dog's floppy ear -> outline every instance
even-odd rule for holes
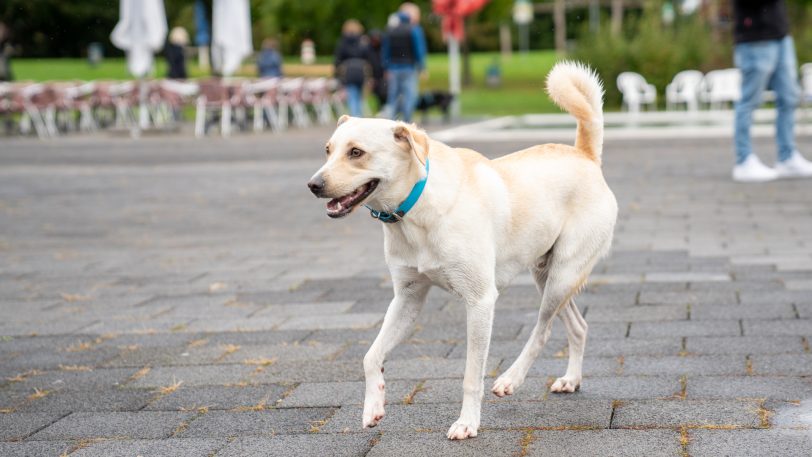
[[[337,126],[339,126],[341,125],[350,119],[350,116],[346,114],[344,114],[339,118],[337,122]]]
[[[425,165],[429,150],[429,141],[427,135],[423,131],[418,129],[413,125],[398,123],[393,129],[394,137],[396,142],[404,143],[422,165]]]

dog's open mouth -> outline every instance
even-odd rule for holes
[[[379,182],[379,179],[374,179],[359,187],[349,194],[329,201],[326,206],[327,210],[327,215],[332,218],[339,218],[345,216],[351,212],[355,206],[359,204],[375,190]]]

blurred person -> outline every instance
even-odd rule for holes
[[[381,31],[377,30],[372,30],[369,34],[370,58],[372,86],[372,91],[378,102],[378,110],[382,111],[386,105],[387,93],[387,86],[381,53],[382,49],[383,35]]]
[[[165,50],[165,55],[168,66],[168,72],[167,77],[171,79],[185,79],[188,77],[186,65],[185,47],[189,44],[189,36],[187,31],[181,27],[174,27],[170,33],[168,43]]]
[[[370,72],[370,49],[363,37],[363,26],[356,20],[350,19],[343,24],[340,42],[336,48],[334,64],[336,75],[346,89],[348,106],[351,116],[362,117],[363,113],[362,105],[364,84]]]
[[[266,38],[262,44],[262,49],[258,57],[257,62],[258,72],[260,77],[265,78],[280,77],[283,75],[282,70],[283,61],[280,53],[278,50],[278,41],[272,38]]]
[[[302,64],[307,65],[313,65],[316,61],[316,57],[315,44],[313,40],[309,38],[305,38],[301,43],[300,53],[300,57]]]
[[[0,81],[12,81],[13,77],[11,69],[11,56],[13,52],[13,48],[11,44],[11,34],[10,29],[4,22],[0,22]]]
[[[425,37],[419,25],[415,26],[414,21],[419,21],[419,9],[407,7],[411,14],[402,10],[397,13],[400,23],[393,27],[389,28],[382,44],[382,55],[383,65],[387,75],[387,83],[388,87],[386,117],[394,120],[400,112],[403,121],[410,122],[417,102],[418,90],[418,76],[425,68],[426,50]]]
[[[735,41],[734,60],[742,75],[741,98],[735,105],[735,136],[736,164],[732,173],[734,181],[759,182],[768,181],[781,177],[803,177],[812,176],[812,162],[807,161],[797,150],[794,139],[794,111],[799,102],[800,90],[797,81],[797,63],[793,39],[789,34],[789,24],[784,0],[734,0],[734,37]],[[769,87],[776,93],[776,140],[778,151],[778,160],[774,169],[764,165],[752,151],[750,131],[753,111],[760,105],[763,92]]]

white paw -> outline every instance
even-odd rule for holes
[[[550,391],[556,393],[572,393],[579,389],[580,385],[580,379],[565,376],[557,379],[550,387]]]
[[[515,383],[511,377],[504,375],[495,380],[493,386],[491,390],[497,397],[502,397],[513,394],[516,387]]]
[[[447,438],[451,440],[460,440],[468,438],[477,436],[477,431],[478,427],[473,425],[467,424],[458,419],[450,428],[447,434]]]
[[[385,415],[384,404],[385,398],[382,387],[379,391],[371,394],[367,394],[364,404],[364,410],[362,420],[362,424],[363,428],[368,428],[375,427]]]

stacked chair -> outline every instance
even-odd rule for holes
[[[52,138],[76,132],[94,132],[107,129],[128,130],[135,133],[143,129],[177,129],[187,107],[194,110],[194,132],[197,137],[205,136],[216,127],[221,136],[229,136],[235,131],[261,132],[268,129],[274,132],[282,131],[291,126],[298,128],[327,124],[346,112],[344,91],[336,80],[325,78],[272,78],[268,79],[211,79],[186,82],[166,79],[160,80],[113,82],[109,81],[34,83],[30,82],[0,83],[0,133],[10,134],[35,135],[43,139]]]

